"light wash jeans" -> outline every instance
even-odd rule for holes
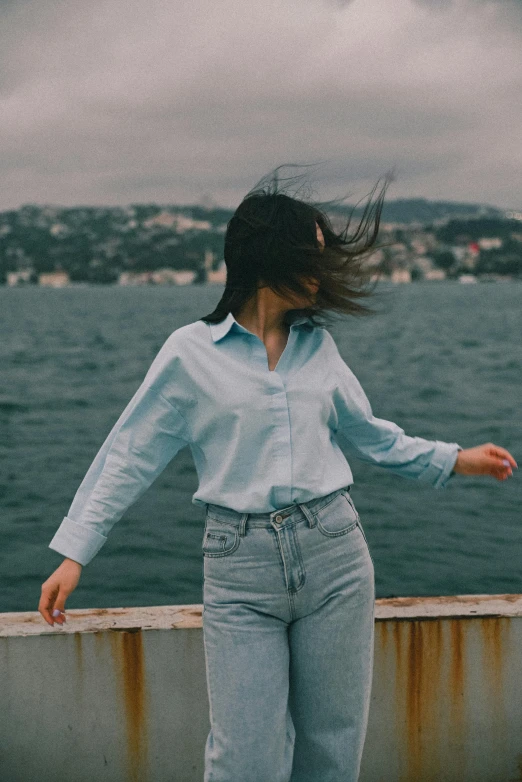
[[[346,487],[320,498],[269,513],[242,513],[208,503],[203,541],[203,631],[211,728],[206,741],[204,782],[357,782],[368,721],[373,668],[375,587],[373,563],[355,505]]]

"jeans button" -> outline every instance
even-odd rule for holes
[[[282,522],[283,519],[281,515],[277,515],[275,518],[275,521],[278,523]]]

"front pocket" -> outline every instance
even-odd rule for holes
[[[352,501],[347,492],[342,491],[330,502],[323,508],[318,511],[314,514],[317,522],[317,527],[322,534],[328,537],[333,537],[346,534],[353,530],[357,527],[359,516]]]
[[[371,553],[367,539],[359,517],[357,524],[358,523],[359,528],[366,543],[367,549],[373,564],[374,564],[373,557]]]
[[[237,529],[215,521],[211,519],[207,519],[202,544],[202,550],[205,557],[223,557],[232,553],[238,548],[240,541],[239,534]]]

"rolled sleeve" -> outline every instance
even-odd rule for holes
[[[92,529],[76,522],[66,516],[57,530],[48,547],[67,557],[74,560],[83,565],[88,564],[98,552],[106,541],[107,537]]]
[[[434,441],[434,453],[426,470],[424,479],[431,483],[436,489],[445,488],[448,482],[453,475],[453,468],[456,462],[457,452],[463,448],[457,443],[452,443],[441,441]]]

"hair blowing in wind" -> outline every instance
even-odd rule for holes
[[[305,174],[282,177],[279,171],[295,164],[280,165],[258,182],[244,197],[227,225],[224,244],[224,259],[227,271],[225,289],[214,311],[199,319],[207,323],[218,323],[230,312],[236,313],[253,294],[261,282],[283,297],[292,292],[306,296],[307,290],[301,279],[313,278],[320,283],[314,303],[298,312],[309,316],[314,325],[326,326],[332,323],[332,313],[360,316],[376,314],[375,310],[361,304],[358,300],[375,296],[375,288],[381,273],[381,265],[365,265],[366,259],[384,244],[376,245],[385,193],[394,176],[391,171],[384,176],[384,183],[376,198],[372,200],[380,181],[375,184],[355,230],[351,231],[353,206],[341,230],[334,230],[328,207],[342,205],[346,197],[325,202],[314,200]],[[317,224],[321,228],[324,238],[324,247],[317,241]]]

